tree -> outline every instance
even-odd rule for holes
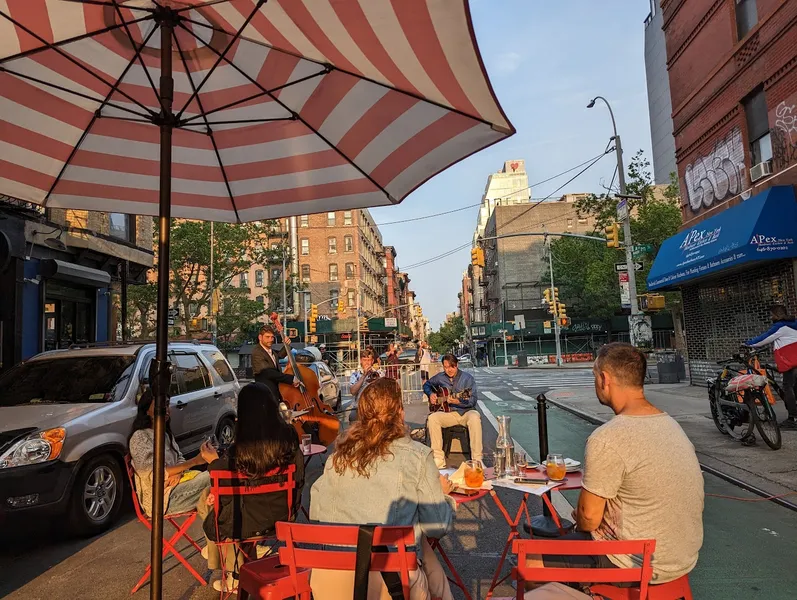
[[[463,341],[466,333],[463,317],[459,316],[444,322],[437,331],[429,334],[428,341],[433,351],[442,354],[451,352],[452,348],[457,345],[457,341]]]
[[[217,338],[219,346],[223,348],[229,348],[240,344],[242,337],[246,337],[251,324],[266,313],[266,309],[263,303],[249,298],[248,289],[233,288],[226,291],[224,295],[223,308],[217,317]]]
[[[128,285],[127,292],[127,325],[129,338],[142,338],[147,339],[154,337],[155,323],[155,312],[157,301],[157,284],[149,280],[143,285]]]
[[[560,298],[567,306],[568,316],[579,317],[607,318],[621,311],[615,263],[625,261],[625,253],[595,241],[563,237],[552,242],[555,282],[560,291]],[[681,215],[678,182],[675,174],[671,174],[671,182],[662,195],[656,195],[650,172],[650,163],[639,150],[628,167],[626,194],[640,196],[640,199],[629,199],[633,244],[651,244],[652,253],[644,258],[645,268],[636,272],[637,294],[647,291],[646,280],[652,263],[664,240],[675,234],[681,225]],[[615,222],[618,198],[605,194],[598,196],[593,194],[576,202],[576,210],[579,217],[592,217],[595,221],[595,235],[603,237],[604,228]]]

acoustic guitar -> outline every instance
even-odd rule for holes
[[[437,402],[435,403],[429,402],[429,412],[432,413],[441,411],[446,413],[451,412],[450,399],[463,400],[469,399],[471,395],[471,389],[466,389],[461,392],[453,393],[450,389],[443,386],[433,386],[433,391],[437,396]]]

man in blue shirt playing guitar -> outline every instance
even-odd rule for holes
[[[458,359],[452,354],[447,354],[442,358],[443,372],[437,374],[424,383],[423,389],[429,400],[430,414],[427,421],[427,428],[436,465],[441,469],[446,467],[446,461],[443,449],[442,429],[458,425],[467,426],[469,435],[472,460],[482,460],[483,453],[481,415],[475,408],[478,400],[476,384],[472,375],[458,369]]]

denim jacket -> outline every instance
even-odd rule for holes
[[[455,501],[443,493],[437,468],[430,448],[406,437],[390,443],[390,455],[373,463],[369,471],[369,477],[363,477],[353,470],[347,470],[342,476],[334,470],[332,456],[326,462],[324,473],[311,487],[310,519],[324,523],[364,524],[400,526],[413,525],[416,537],[416,550],[420,552],[421,536],[441,538],[450,530],[456,505]]]

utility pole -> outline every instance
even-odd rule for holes
[[[214,295],[215,294],[214,281],[214,255],[215,251],[214,226],[214,222],[211,220],[210,227],[210,273],[209,277],[210,305],[210,312],[209,310],[212,343],[216,346],[217,340],[217,336]]]
[[[356,327],[357,333],[357,356],[358,368],[361,361],[361,336],[360,327],[361,305],[361,301],[360,278],[358,277],[356,281],[357,307]]]
[[[304,328],[304,339],[305,345],[308,345],[310,341],[310,338],[308,330],[308,299],[311,293],[307,290],[304,290],[302,295],[303,299],[302,306],[303,304]]]
[[[282,292],[283,314],[283,329],[285,330],[287,327],[287,288],[286,265],[286,255],[285,250],[283,247],[282,258]]]
[[[558,313],[555,310],[553,315],[554,319],[555,344],[556,348],[556,366],[562,366],[562,359],[560,335],[560,329]],[[552,250],[550,240],[547,240],[550,275],[551,294],[553,299],[555,297],[554,290],[555,288],[552,255]],[[552,302],[556,302],[555,298]]]

